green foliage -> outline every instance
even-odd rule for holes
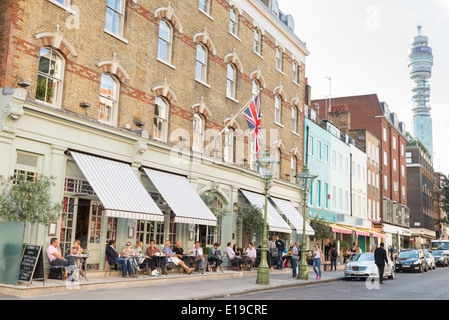
[[[441,205],[442,210],[448,214],[449,214],[449,180],[447,176],[443,175],[442,178],[442,187],[440,192],[441,200],[440,207]]]
[[[0,220],[2,221],[39,223],[48,226],[50,222],[57,221],[62,209],[62,204],[55,204],[51,202],[51,190],[55,185],[53,177],[40,176],[32,179],[25,175],[19,175],[11,180],[7,180],[0,175]]]
[[[247,204],[246,206],[240,207],[237,212],[238,217],[241,219],[243,227],[246,233],[252,234],[257,233],[262,231],[264,222],[262,209],[258,207],[251,204]]]
[[[331,229],[328,224],[323,221],[325,220],[321,218],[317,215],[316,215],[310,220],[310,225],[315,232],[315,237],[320,240],[324,240],[332,237],[333,233]]]

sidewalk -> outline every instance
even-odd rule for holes
[[[292,287],[326,283],[340,280],[344,277],[343,270],[344,266],[339,266],[337,271],[322,271],[322,280],[316,280],[314,271],[309,267],[309,280],[300,280],[292,277],[292,270],[286,268],[282,271],[270,271],[270,285],[256,285],[257,270],[241,272],[224,270],[224,272],[209,272],[202,274],[187,275],[175,272],[165,276],[152,277],[147,276],[136,278],[119,278],[116,273],[105,277],[103,271],[91,272],[87,274],[88,281],[82,278],[80,282],[73,284],[58,280],[46,280],[45,285],[40,281],[34,281],[29,285],[24,284],[14,285],[0,285],[0,299],[17,298],[58,299],[78,299],[82,300],[89,299],[107,300],[116,299],[133,299],[137,296],[144,300],[190,300],[211,299],[248,293]],[[132,291],[132,295],[127,296],[117,293],[121,289]],[[107,294],[113,292],[115,294]]]

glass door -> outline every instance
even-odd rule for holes
[[[89,251],[89,257],[87,261],[90,266],[92,264],[97,266],[100,262],[101,240],[100,242],[101,236],[101,229],[103,217],[103,210],[100,202],[92,201],[90,207],[89,228],[89,232],[87,248]]]

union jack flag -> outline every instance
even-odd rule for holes
[[[260,147],[261,133],[261,116],[260,97],[258,93],[253,99],[247,108],[245,109],[244,114],[248,124],[252,138],[254,139],[253,150],[257,155]]]

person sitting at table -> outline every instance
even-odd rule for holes
[[[226,253],[231,264],[231,266],[235,263],[237,264],[237,268],[243,263],[243,259],[237,256],[236,255],[232,247],[231,246],[231,242],[228,242],[227,245],[226,249]]]
[[[139,256],[136,260],[139,265],[145,262],[145,257],[143,255],[143,245],[142,241],[136,241],[136,244],[134,250],[136,255]]]
[[[70,248],[70,255],[76,255],[78,256],[82,254],[84,250],[81,246],[81,244],[80,240],[76,240],[78,239],[74,240],[73,247]],[[83,277],[85,275],[83,271],[81,269],[81,265],[82,259],[78,258],[74,258],[75,264],[79,269],[80,267],[80,273]]]
[[[212,267],[212,269],[215,273],[218,267],[222,262],[220,255],[221,257],[221,252],[219,249],[219,243],[214,243],[213,247],[210,248],[210,251],[208,257],[208,265],[209,263]]]
[[[120,256],[115,247],[116,245],[116,241],[114,240],[110,240],[108,245],[106,247],[106,257],[110,266],[120,264],[122,269],[122,277],[126,278],[129,277],[135,277],[131,263],[128,263],[128,259],[125,258]]]
[[[234,244],[233,248],[232,248],[235,254],[235,256],[241,258],[242,253],[240,251],[237,244]]]
[[[245,265],[248,271],[250,271],[254,264],[257,256],[257,252],[255,248],[253,247],[253,243],[249,242],[248,244],[248,248],[246,250],[246,256],[244,260]]]
[[[187,271],[188,275],[192,273],[193,269],[188,267],[185,263],[185,262],[177,258],[175,253],[170,249],[170,242],[171,241],[167,240],[163,249],[163,252],[169,257],[167,258],[166,258],[165,262],[162,267],[162,273],[166,275],[165,266],[167,262],[171,262],[177,265],[179,264],[183,269]]]
[[[152,239],[150,242],[150,247],[147,248],[146,253],[147,253],[146,260],[147,258],[146,262],[150,265],[151,273],[152,276],[156,276],[160,273],[156,270],[157,262],[156,258],[152,258],[157,254],[155,253],[159,253],[160,255],[161,251],[156,247],[155,246],[155,240]]]
[[[130,243],[129,240],[126,244],[126,246],[122,252],[120,256],[128,260],[128,264],[130,264],[134,271],[134,269],[137,269],[139,271],[141,271],[139,267],[135,258],[136,254],[137,255],[135,250],[132,247],[131,241]]]
[[[175,246],[173,249],[173,252],[176,254],[177,258],[183,261],[191,268],[190,261],[189,257],[184,254],[184,250],[181,246],[181,245],[180,241],[176,241]]]
[[[72,268],[76,268],[76,265],[73,257],[69,255],[65,257],[62,256],[59,244],[58,238],[51,238],[49,247],[46,250],[47,256],[52,267],[53,266],[72,266]]]
[[[196,241],[195,244],[194,248],[189,251],[191,251],[193,252],[194,258],[194,262],[198,263],[199,260],[200,266],[200,273],[202,273],[204,272],[204,268],[205,260],[203,254],[203,250],[200,246],[200,241]]]

